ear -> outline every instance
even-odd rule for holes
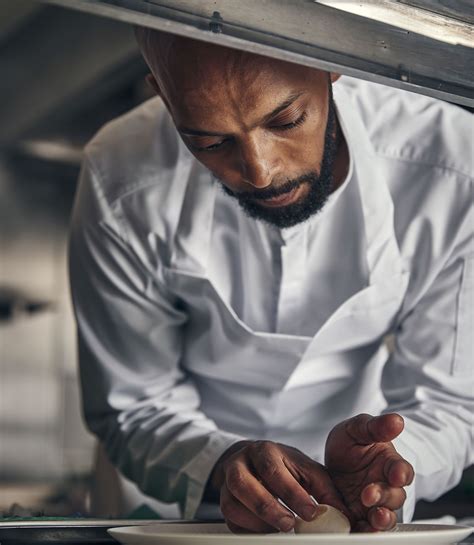
[[[341,74],[331,72],[330,75],[331,83],[335,83],[341,76]]]
[[[154,92],[160,96],[162,96],[161,90],[158,83],[155,78],[150,72],[145,78],[147,84],[152,88]]]

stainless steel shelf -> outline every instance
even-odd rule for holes
[[[108,17],[261,54],[386,84],[468,106],[474,107],[474,32],[472,22],[474,15],[470,10],[471,0],[460,0],[456,8],[447,0],[437,4],[430,0],[371,0],[352,2],[353,5],[372,5],[378,8],[382,4],[408,19],[424,21],[424,30],[414,31],[412,25],[405,27],[394,17],[384,21],[365,14],[364,16],[342,9],[343,4],[352,4],[344,0],[106,0],[46,0],[51,3]],[[433,6],[443,8],[434,13]]]

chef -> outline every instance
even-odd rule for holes
[[[192,518],[203,503],[217,504],[232,531],[291,531],[296,514],[309,521],[315,512],[312,498],[344,510],[356,530],[392,529],[398,516],[410,521],[417,498],[434,499],[459,481],[463,468],[473,462],[473,297],[474,289],[472,117],[460,108],[422,96],[302,66],[146,29],[137,29],[138,42],[152,73],[148,78],[158,96],[104,127],[86,148],[71,231],[70,272],[78,330],[81,380],[85,418],[118,469],[149,495],[166,502],[180,502],[184,518]]]

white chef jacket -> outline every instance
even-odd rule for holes
[[[209,473],[220,455],[233,443],[244,438],[275,440],[295,447],[322,462],[327,434],[337,422],[359,413],[399,412],[405,419],[405,429],[394,445],[414,467],[417,475],[404,508],[404,520],[411,518],[416,498],[433,499],[457,483],[464,467],[474,462],[473,433],[473,299],[474,287],[472,117],[460,108],[408,92],[343,77],[333,86],[337,115],[349,146],[350,168],[346,180],[320,214],[299,225],[281,230],[246,216],[235,201],[223,193],[210,174],[186,149],[158,97],[104,127],[87,147],[72,222],[70,261],[72,289],[78,326],[80,368],[85,418],[119,469],[151,497],[180,503],[187,519],[196,513]],[[390,334],[396,339],[393,351],[388,351],[384,339]]]

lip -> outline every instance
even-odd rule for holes
[[[258,203],[266,207],[277,207],[284,206],[290,204],[295,201],[298,197],[301,189],[301,186],[296,188],[280,196],[269,199],[258,200]]]

